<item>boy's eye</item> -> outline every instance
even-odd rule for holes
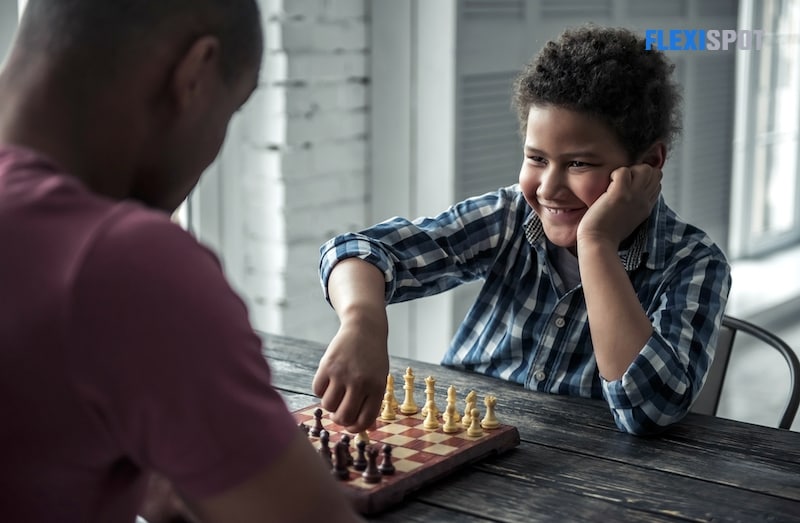
[[[534,163],[545,164],[546,160],[542,157],[533,155],[535,156],[527,156],[528,160]]]
[[[575,160],[570,162],[569,161],[569,166],[572,167],[578,167],[576,168],[583,167],[588,167],[592,165],[585,162]]]

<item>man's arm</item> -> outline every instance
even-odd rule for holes
[[[245,481],[216,495],[204,499],[186,500],[203,523],[263,523],[267,522],[286,523],[303,523],[311,521],[330,523],[355,523],[364,521],[354,511],[342,493],[343,489],[325,468],[322,459],[314,452],[313,448],[298,430],[297,435],[277,460]]]

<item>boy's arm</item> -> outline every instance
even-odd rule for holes
[[[646,165],[638,165],[631,168],[619,168],[612,172],[609,188],[590,208],[579,225],[577,248],[579,265],[589,321],[592,341],[599,371],[602,377],[609,381],[620,379],[652,334],[653,327],[640,302],[618,255],[619,244],[641,223],[648,217],[660,194],[661,171]]]
[[[436,217],[411,221],[397,216],[359,233],[344,234],[329,241],[321,249],[320,274],[323,291],[341,320],[341,326],[322,359],[314,383],[314,392],[322,398],[323,407],[331,411],[334,420],[354,432],[368,427],[377,417],[385,388],[388,366],[386,304],[429,296],[483,276],[494,258],[494,252],[509,234],[516,234],[508,221],[524,219],[529,210],[517,186],[513,186],[458,203]]]
[[[369,427],[377,417],[385,389],[389,365],[387,341],[388,327],[384,298],[384,276],[381,271],[371,264],[358,258],[347,258],[336,264],[328,280],[328,296],[340,320],[340,328],[330,343],[321,361],[313,382],[313,392],[321,398],[322,407],[331,412],[332,419],[352,432],[359,432]]]

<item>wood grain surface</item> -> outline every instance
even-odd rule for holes
[[[607,405],[602,401],[538,393],[504,381],[416,361],[392,357],[391,372],[399,376],[410,365],[418,376],[435,376],[437,397],[444,398],[451,383],[459,390],[479,389],[490,392],[498,398],[497,410],[504,423],[517,427],[522,443],[513,450],[470,465],[419,490],[399,506],[371,517],[369,521],[404,522],[655,521],[800,521],[800,433],[691,413],[660,436],[644,438],[626,434],[616,429]],[[291,411],[316,403],[310,384],[325,346],[299,339],[264,334],[264,353],[272,368],[274,385],[281,391]]]

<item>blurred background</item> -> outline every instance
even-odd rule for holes
[[[589,22],[638,29],[759,29],[765,31],[761,50],[668,51],[684,90],[684,134],[664,168],[663,192],[668,203],[684,218],[706,230],[724,250],[733,264],[733,286],[727,312],[775,331],[797,350],[800,346],[800,192],[798,158],[800,148],[800,0],[260,0],[267,42],[259,88],[230,126],[224,149],[177,215],[182,224],[218,253],[229,279],[247,302],[256,329],[327,343],[339,327],[336,317],[322,296],[317,276],[319,246],[335,234],[364,227],[395,215],[413,217],[438,213],[455,201],[515,183],[522,157],[516,118],[510,106],[511,80],[547,40],[557,37],[564,28]],[[433,298],[390,306],[390,353],[437,362],[477,291],[471,284]],[[721,416],[773,426],[790,381],[780,356],[742,346],[733,354],[720,408]],[[0,57],[5,55],[25,0],[0,0]]]

